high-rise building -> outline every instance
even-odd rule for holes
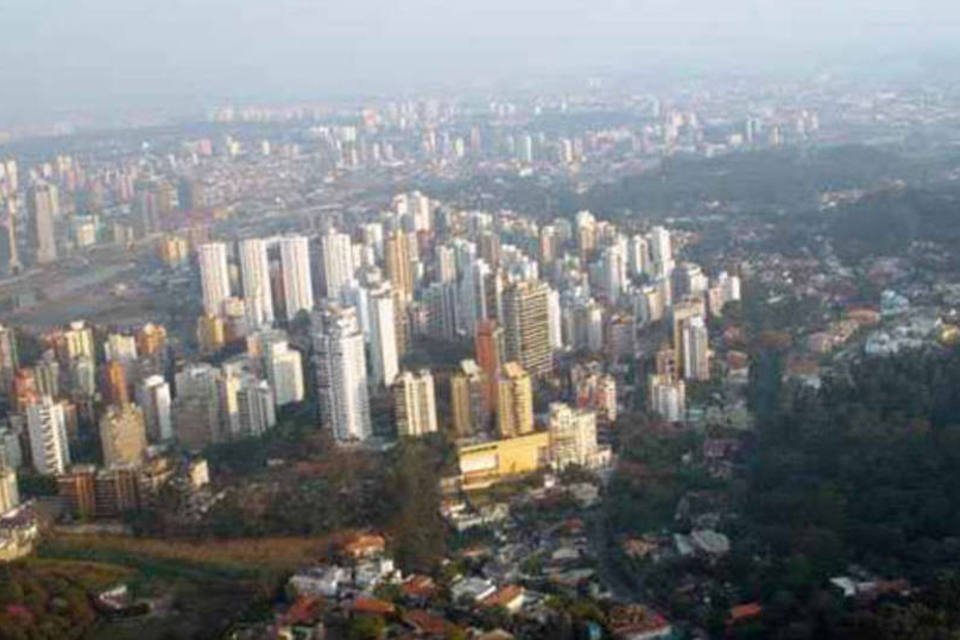
[[[500,367],[504,364],[505,342],[503,329],[497,325],[496,321],[488,319],[478,321],[475,338],[475,350],[477,363],[484,372],[488,383],[485,395],[487,410],[492,413],[496,410],[496,406],[498,391],[497,387]]]
[[[392,231],[387,238],[384,246],[386,274],[395,289],[402,293],[407,300],[413,296],[414,284],[414,279],[411,269],[411,249],[409,245],[409,236],[401,231]]]
[[[60,217],[59,194],[56,185],[43,182],[39,182],[30,188],[27,194],[27,207],[30,221],[31,245],[34,251],[35,260],[36,264],[47,264],[57,260],[56,234],[55,230],[56,220]]]
[[[655,277],[668,277],[672,271],[674,262],[673,259],[672,242],[670,232],[662,226],[656,226],[651,229],[648,246],[651,260],[649,267],[649,274]]]
[[[0,193],[0,264],[6,268],[7,273],[12,275],[19,273],[22,269],[17,242],[17,201],[14,196],[8,196],[5,201]]]
[[[532,385],[529,374],[516,362],[507,362],[501,368],[498,384],[498,392],[497,411],[499,431],[502,438],[516,437],[532,432],[534,428],[533,401]]]
[[[229,273],[227,259],[227,248],[225,244],[220,242],[201,244],[198,249],[198,254],[204,310],[207,315],[220,316],[223,312],[223,303],[231,294]]]
[[[393,388],[395,412],[398,436],[403,437],[416,437],[438,431],[437,423],[434,382],[433,377],[428,369],[423,369],[416,373],[405,371],[396,378]]]
[[[282,341],[268,343],[264,357],[268,380],[273,390],[275,402],[278,407],[286,406],[291,403],[303,401],[304,395],[304,386],[302,360],[300,351],[290,348],[286,340]]]
[[[701,267],[695,263],[685,262],[675,266],[671,273],[671,292],[674,300],[689,296],[699,297],[706,293],[708,288],[708,280],[702,271]]]
[[[338,442],[360,441],[367,440],[372,434],[369,399],[366,378],[366,362],[363,337],[355,308],[329,305],[312,314],[312,335],[318,400],[321,426],[331,431]]]
[[[63,473],[70,464],[70,456],[64,406],[48,396],[43,396],[40,400],[29,405],[26,410],[27,422],[33,468],[41,475],[54,475]]]
[[[271,324],[274,320],[273,300],[267,251],[267,243],[258,237],[239,241],[239,253],[243,294],[247,312],[247,317],[250,327],[258,327]]]
[[[71,321],[67,330],[58,335],[56,339],[58,355],[63,362],[69,362],[79,357],[95,358],[95,347],[92,330],[83,320]]]
[[[186,367],[176,374],[175,381],[176,396],[173,407],[173,413],[176,437],[187,449],[198,450],[213,442],[226,441],[225,429],[222,425],[222,411],[219,385],[221,377],[220,371],[208,363],[198,363]]]
[[[276,425],[275,402],[273,391],[267,381],[258,379],[254,376],[248,375],[243,378],[236,395],[238,411],[239,434],[234,434],[243,437],[259,437]]]
[[[710,379],[709,341],[708,332],[703,317],[698,315],[685,320],[681,326],[681,336],[683,360],[683,370],[685,378],[689,380],[705,381]]]
[[[301,311],[311,311],[314,303],[308,238],[301,236],[284,236],[279,240],[285,312],[288,321],[293,319]]]
[[[684,419],[686,412],[686,405],[685,384],[683,380],[674,380],[660,374],[651,374],[648,379],[648,385],[650,409],[667,421],[676,422]]]
[[[47,350],[33,368],[37,391],[41,395],[48,395],[55,399],[60,396],[60,367],[59,363],[56,359],[52,350]]]
[[[424,302],[427,308],[428,326],[428,332],[433,337],[448,340],[457,339],[458,317],[457,284],[451,282],[445,283],[433,282],[424,293]]]
[[[136,393],[137,403],[143,411],[147,437],[153,442],[162,442],[170,440],[174,437],[172,420],[170,387],[162,375],[151,375],[146,378],[138,385]]]
[[[595,466],[596,455],[598,450],[597,441],[596,415],[593,411],[574,409],[563,403],[551,403],[549,410],[550,459],[555,468],[562,469],[572,465],[588,468]]]
[[[705,317],[705,301],[703,296],[697,297],[686,297],[675,302],[671,310],[673,347],[679,364],[683,370],[688,359],[684,350],[683,330],[684,324],[693,317]],[[687,371],[681,370],[682,376],[687,378]]]
[[[1,515],[17,507],[20,501],[19,496],[17,474],[15,469],[0,464],[0,515]]]
[[[127,377],[126,371],[124,365],[119,361],[114,361],[108,362],[104,370],[104,396],[109,404],[117,406],[122,406],[129,403],[129,395]]]
[[[579,211],[576,216],[576,235],[577,247],[580,253],[581,262],[585,263],[591,256],[596,248],[597,242],[597,223],[595,217],[588,211]]]
[[[458,437],[470,437],[489,430],[490,416],[485,399],[488,383],[482,370],[475,360],[465,360],[460,363],[460,369],[451,376],[451,401],[454,423],[454,427]]]
[[[354,266],[351,240],[349,235],[331,229],[320,237],[321,284],[324,297],[333,302],[342,303],[347,289],[354,280]]]
[[[480,235],[479,244],[480,257],[489,265],[494,269],[500,267],[501,251],[501,243],[499,234],[492,231],[486,231]]]
[[[117,333],[110,333],[104,345],[105,359],[109,362],[117,361],[125,365],[136,361],[138,356],[136,340],[134,336],[130,336]]]
[[[201,353],[210,354],[217,352],[225,345],[226,339],[226,328],[223,318],[217,315],[203,315],[198,318],[197,323],[196,336]]]
[[[503,325],[505,333],[506,353],[505,359],[516,361],[533,376],[549,375],[553,369],[553,350],[550,343],[549,288],[544,282],[529,280],[515,283],[507,287],[503,296]]]
[[[435,270],[435,281],[443,283],[454,282],[457,280],[457,275],[456,258],[454,250],[450,246],[444,245],[439,245],[436,247]]]
[[[100,419],[100,436],[103,454],[104,466],[108,467],[132,465],[138,465],[143,461],[147,445],[146,431],[143,413],[138,406],[129,403],[121,406],[110,405]]]
[[[151,323],[147,323],[140,328],[136,334],[136,342],[137,352],[144,357],[154,357],[162,355],[166,349],[167,333],[164,326]]]
[[[15,374],[20,365],[17,338],[13,327],[6,327],[0,324],[0,395],[6,396],[10,392]]]
[[[395,297],[391,286],[385,282],[368,293],[369,329],[371,368],[371,383],[375,386],[387,386],[395,379],[399,370],[399,361],[396,336],[397,328],[395,313]]]

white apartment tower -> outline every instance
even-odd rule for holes
[[[286,340],[268,344],[265,355],[267,377],[273,389],[276,406],[281,407],[294,402],[301,402],[304,397],[304,385],[301,353],[297,350],[290,348]]]
[[[314,312],[311,318],[317,390],[321,427],[330,430],[339,443],[367,440],[372,434],[363,337],[355,308],[336,305],[330,305]]]
[[[162,375],[151,375],[143,380],[138,387],[136,393],[137,403],[143,411],[148,438],[153,442],[161,442],[170,440],[174,437],[171,408],[172,403],[170,390],[170,386]]]
[[[396,377],[399,370],[399,361],[396,336],[396,323],[394,297],[392,287],[388,283],[384,283],[369,292],[368,305],[370,329],[371,383],[376,386],[385,386],[390,384]]]
[[[348,234],[331,230],[320,237],[321,272],[324,296],[330,301],[343,302],[345,291],[354,279],[353,252],[352,243]]]
[[[308,239],[304,236],[285,236],[279,240],[284,298],[287,321],[291,320],[301,311],[310,311],[313,307],[313,289],[310,262]]]
[[[44,396],[40,401],[27,407],[27,422],[33,466],[40,475],[54,475],[64,473],[70,463],[66,423],[63,405],[55,401],[49,396]]]
[[[200,270],[204,311],[208,315],[218,316],[222,315],[223,302],[231,296],[226,244],[219,242],[200,245],[198,255]]]
[[[428,369],[424,369],[416,373],[405,371],[397,377],[394,386],[394,401],[396,416],[398,436],[403,437],[417,437],[437,431],[437,423],[434,378]]]
[[[273,301],[266,241],[259,238],[253,238],[239,241],[239,253],[241,272],[241,281],[249,326],[256,327],[272,324],[274,317]]]

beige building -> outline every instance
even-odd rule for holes
[[[104,466],[108,468],[116,466],[139,465],[143,460],[147,445],[146,432],[144,417],[141,409],[135,405],[129,403],[121,406],[111,405],[100,419],[100,435],[103,452]]]
[[[487,409],[485,399],[486,376],[475,360],[469,359],[461,362],[460,369],[451,378],[451,402],[453,411],[454,427],[458,437],[470,437],[489,428],[490,415]]]
[[[547,284],[534,280],[513,283],[503,292],[503,324],[505,340],[505,360],[516,361],[533,376],[549,375],[553,369],[553,350],[550,342],[549,299],[549,288]]]
[[[393,389],[398,436],[403,437],[416,437],[438,431],[437,422],[434,380],[432,375],[428,369],[423,369],[416,373],[406,371],[397,376]]]
[[[505,438],[515,437],[533,432],[534,426],[532,385],[530,375],[516,362],[507,362],[502,366],[498,384],[498,422],[500,437]]]

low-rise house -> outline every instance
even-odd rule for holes
[[[516,613],[521,609],[524,603],[524,590],[522,586],[511,584],[502,587],[481,600],[481,604],[485,607],[493,608],[502,607],[511,613]]]
[[[315,567],[298,572],[291,577],[288,583],[297,595],[311,596],[336,597],[342,587],[350,582],[350,571],[346,568],[334,565]]]
[[[672,636],[672,627],[664,617],[648,608],[641,605],[616,606],[610,613],[608,624],[610,630],[616,640],[652,640],[665,639]]]
[[[479,602],[496,591],[496,585],[490,580],[479,577],[467,577],[453,584],[450,589],[452,598],[456,602],[468,599],[474,602]]]

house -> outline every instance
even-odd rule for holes
[[[726,622],[728,627],[755,620],[761,616],[763,611],[762,606],[756,602],[751,602],[732,607],[729,612]]]
[[[433,579],[429,576],[421,574],[412,574],[405,579],[400,585],[401,591],[406,599],[416,602],[425,603],[432,599],[437,593],[437,586]]]
[[[453,584],[450,589],[452,598],[455,603],[465,599],[468,599],[475,602],[479,602],[496,591],[496,587],[492,581],[479,577],[470,577],[461,580]]]
[[[386,541],[383,536],[376,534],[360,534],[344,545],[343,551],[345,555],[355,560],[375,557],[383,554],[386,547]]]
[[[409,626],[417,634],[428,637],[444,637],[449,625],[447,621],[424,610],[414,609],[406,612],[403,616],[403,622]]]
[[[396,610],[395,606],[389,602],[375,598],[369,597],[357,597],[349,607],[351,614],[356,615],[387,616],[392,615]]]
[[[312,596],[335,597],[338,593],[341,586],[350,583],[350,573],[348,569],[334,565],[315,567],[301,571],[293,575],[287,583],[298,595]]]
[[[521,609],[524,603],[524,590],[522,586],[510,584],[502,587],[481,600],[481,604],[485,607],[491,608],[502,607],[511,613],[516,613]]]
[[[354,583],[356,587],[362,590],[367,590],[372,589],[384,582],[392,580],[395,577],[399,578],[399,573],[396,569],[393,560],[389,558],[378,558],[358,563],[354,570]]]
[[[614,637],[618,640],[652,640],[665,639],[672,636],[672,628],[668,621],[661,615],[641,605],[627,605],[616,607],[611,611],[608,625]]]

